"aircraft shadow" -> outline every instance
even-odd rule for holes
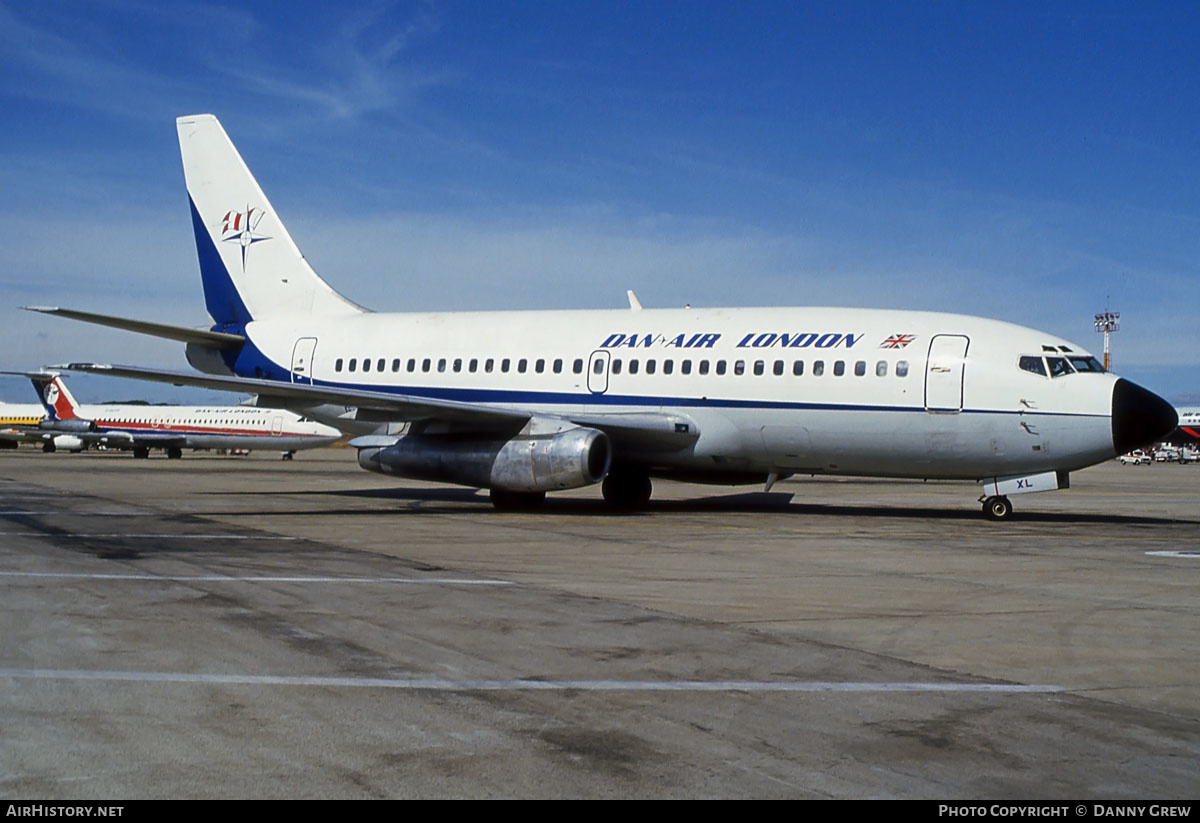
[[[967,509],[873,505],[853,505],[803,502],[790,492],[745,492],[680,500],[652,500],[642,509],[631,511],[610,508],[604,501],[548,497],[544,506],[535,511],[550,516],[642,517],[656,515],[683,515],[710,512],[741,513],[765,513],[790,516],[959,521],[984,521],[975,505]],[[422,488],[327,489],[289,492],[289,496],[299,497],[310,496],[323,499],[346,498],[392,501],[410,511],[461,511],[460,504],[477,504],[484,514],[502,516],[513,513],[493,510],[487,496],[472,488],[429,487]],[[1024,512],[1017,510],[1008,522],[1017,523],[1132,525],[1200,525],[1200,520],[1093,512]],[[373,517],[386,513],[377,509],[307,508],[273,512],[272,516],[328,515]],[[268,490],[238,494],[276,494]],[[437,504],[446,504],[454,508],[441,508]]]

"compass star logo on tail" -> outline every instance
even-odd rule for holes
[[[262,241],[271,239],[271,237],[257,233],[257,228],[266,213],[260,209],[247,206],[244,211],[228,211],[222,219],[222,241],[238,243],[241,250],[243,273],[245,270],[247,250],[252,244]]]

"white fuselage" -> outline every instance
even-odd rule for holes
[[[1085,350],[1053,335],[1000,321],[953,314],[838,308],[746,308],[618,311],[481,312],[303,317],[250,322],[244,330],[249,341],[234,368],[240,376],[278,378],[523,409],[547,415],[636,412],[670,412],[693,420],[700,435],[692,448],[672,453],[616,455],[661,474],[676,473],[700,480],[773,472],[973,479],[1079,468],[1113,457],[1112,410],[1115,375],[1088,370],[1049,377],[1055,366],[1041,358],[1089,358]],[[353,409],[328,406],[310,411],[343,429],[365,434],[380,424],[355,420]],[[1020,367],[1021,357],[1039,359],[1043,374]]]
[[[77,416],[96,423],[97,431],[106,434],[109,445],[122,445],[123,440],[154,446],[154,439],[184,438],[184,448],[203,449],[266,449],[289,451],[328,445],[340,437],[340,432],[316,421],[308,420],[290,411],[246,406],[202,406],[83,405],[78,407]]]

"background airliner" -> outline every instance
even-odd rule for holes
[[[791,474],[835,474],[981,481],[984,514],[998,520],[1011,514],[1010,494],[1065,488],[1069,473],[1157,439],[1175,427],[1176,412],[1157,395],[1106,372],[1084,348],[1045,332],[984,318],[927,312],[826,308],[643,309],[631,298],[630,310],[375,314],[339,295],[311,269],[217,120],[209,114],[176,121],[210,326],[199,330],[53,308],[34,309],[186,342],[189,363],[209,376],[77,363],[67,368],[127,377],[259,393],[261,402],[299,409],[355,434],[361,466],[381,473],[487,487],[497,507],[535,507],[549,491],[601,483],[605,499],[618,506],[639,506],[651,496],[651,476],[712,483],[772,483]]]
[[[1171,444],[1181,446],[1185,445],[1194,447],[1200,444],[1200,408],[1194,407],[1181,408],[1176,409],[1178,417],[1178,427],[1165,440]]]
[[[45,408],[41,405],[0,403],[0,449],[12,449],[17,448],[19,443],[28,441],[30,428],[35,428],[45,417]]]
[[[41,443],[44,451],[80,451],[96,445],[133,451],[136,458],[148,457],[151,449],[162,449],[169,458],[180,458],[184,449],[278,449],[287,460],[298,450],[330,445],[342,436],[339,430],[286,410],[245,406],[204,406],[78,405],[59,374],[52,372],[26,373],[42,401],[37,420],[28,415],[8,427],[8,443],[23,440]],[[35,407],[22,407],[23,411],[32,412]]]

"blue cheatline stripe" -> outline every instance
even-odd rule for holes
[[[897,681],[893,682],[829,681],[688,680],[552,680],[530,679],[491,680],[452,680],[437,678],[386,678],[315,676],[285,676],[209,673],[96,671],[78,670],[0,669],[0,678],[203,684],[377,688],[436,691],[567,691],[780,692],[847,692],[870,693],[886,692],[939,693],[971,692],[978,693],[1051,693],[1063,691],[1061,686],[1038,684]]]
[[[232,324],[242,324],[250,322],[252,318],[235,285],[190,195],[189,199],[206,307],[217,326],[226,327]]]

